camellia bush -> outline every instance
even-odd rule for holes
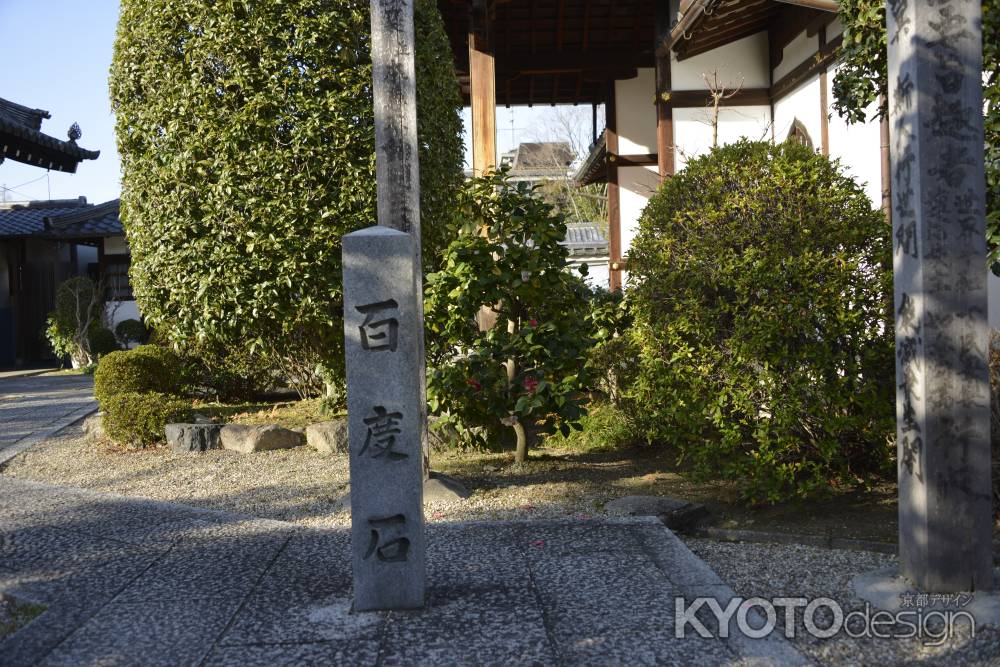
[[[369,2],[365,0],[263,0],[251,3],[221,3],[210,0],[123,0],[109,84],[123,169],[121,211],[132,251],[131,281],[145,320],[166,338],[186,348],[202,346],[242,347],[276,356],[275,365],[320,377],[328,386],[343,382],[341,236],[375,223],[374,115],[371,82]],[[434,0],[415,1],[417,93],[423,253],[427,270],[438,268],[443,247],[455,237],[454,200],[462,181],[461,101],[450,47]],[[316,388],[317,383],[297,377],[296,386]]]
[[[891,470],[894,415],[894,381],[890,230],[882,213],[874,209],[860,186],[843,174],[837,164],[801,145],[742,141],[691,161],[684,170],[665,182],[646,207],[629,258],[631,307],[636,319],[631,335],[641,351],[638,376],[629,391],[640,427],[649,439],[673,445],[701,476],[738,480],[751,503],[808,495],[829,487],[863,483]]]
[[[586,412],[581,403],[586,382],[584,371],[585,354],[591,343],[586,320],[589,292],[581,279],[567,270],[567,249],[559,243],[566,235],[566,223],[524,183],[510,183],[503,171],[470,181],[458,203],[467,226],[445,251],[442,270],[427,277],[425,312],[428,351],[432,368],[428,382],[429,407],[442,423],[457,422],[467,430],[482,429],[482,438],[496,438],[506,425],[514,431],[516,443],[516,461],[523,462],[526,458],[532,428],[557,428],[566,434]],[[485,309],[497,322],[484,332],[476,321]]]

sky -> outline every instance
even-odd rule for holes
[[[107,82],[120,4],[113,0],[0,0],[0,61],[6,65],[0,79],[0,97],[31,107],[50,111],[51,118],[43,121],[42,132],[64,140],[67,130],[76,121],[84,132],[78,143],[84,148],[102,152],[98,160],[81,162],[76,173],[49,172],[8,159],[0,164],[0,199],[12,200],[86,198],[93,203],[101,203],[118,197],[120,190],[120,165],[114,138],[114,119],[109,102]],[[518,107],[497,109],[497,152],[503,153],[523,141],[563,139],[563,127],[568,119],[589,143],[591,128],[591,111],[589,107]],[[471,163],[468,126],[470,115],[467,108],[462,115],[466,125],[466,162]],[[44,22],[45,30],[24,29]]]

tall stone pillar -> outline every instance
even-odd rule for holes
[[[423,489],[421,436],[423,429],[422,392],[423,364],[419,310],[420,295],[412,279],[415,264],[412,235],[379,225],[343,236],[345,351],[346,355],[354,591],[354,607],[357,611],[418,608],[424,604],[425,576],[422,497]]]
[[[990,589],[992,585],[989,380],[986,285],[985,194],[981,80],[982,58],[980,0],[888,0],[887,9],[895,294],[900,559],[903,573],[925,592],[949,592]]]

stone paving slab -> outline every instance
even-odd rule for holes
[[[97,403],[93,396],[93,377],[86,375],[60,375],[56,376],[19,376],[0,378],[0,465],[35,444],[93,412],[97,410]]]
[[[734,594],[668,530],[651,518],[433,524],[427,529],[429,586],[426,607],[416,612],[352,613],[349,531],[307,529],[279,522],[0,477],[0,591],[49,605],[37,619],[0,643],[0,661],[5,665],[300,665],[784,665],[806,662],[781,636],[750,640],[674,636],[674,598],[707,592],[726,602]]]

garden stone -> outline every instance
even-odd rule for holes
[[[318,452],[332,454],[344,454],[348,452],[348,434],[347,427],[348,423],[346,418],[341,418],[308,425],[305,431],[307,445]]]
[[[252,425],[230,424],[223,427],[220,432],[222,448],[243,453],[292,448],[305,444],[305,436],[294,431],[271,424],[267,425]]]
[[[451,502],[468,498],[471,494],[459,480],[441,473],[431,471],[428,479],[424,481],[423,491],[425,504],[432,503]]]
[[[103,439],[105,435],[103,424],[103,412],[99,412],[89,416],[84,419],[82,427],[86,436],[92,439]]]
[[[656,516],[668,527],[674,530],[684,531],[694,529],[708,514],[707,509],[702,505],[683,500],[666,497],[637,495],[627,496],[610,501],[604,505],[604,509],[608,514],[623,516]]]
[[[221,443],[220,432],[223,426],[219,424],[189,423],[179,423],[175,424],[167,424],[165,429],[167,443],[172,451],[176,453],[198,452],[218,449],[222,447]]]

